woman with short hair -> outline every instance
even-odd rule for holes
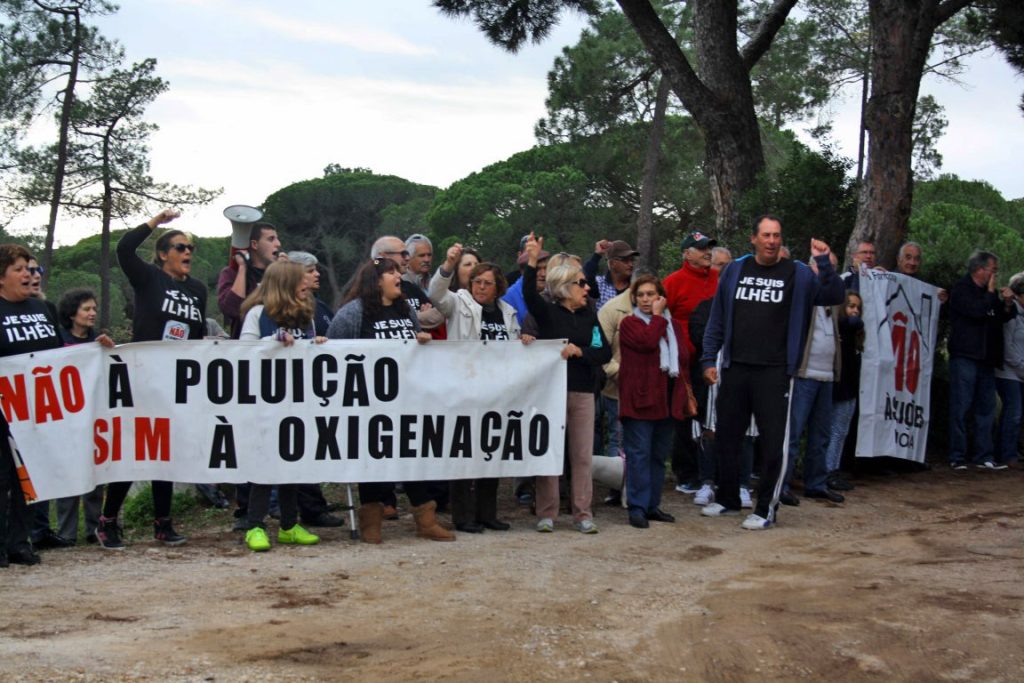
[[[414,339],[423,344],[431,340],[430,334],[422,331],[416,316],[402,294],[402,275],[396,263],[388,258],[378,258],[362,265],[354,276],[352,285],[346,296],[346,302],[336,314],[328,330],[328,337],[332,339]],[[429,481],[410,481],[404,483],[404,490],[412,505],[417,536],[438,541],[453,541],[456,537],[438,522],[436,515],[437,502],[430,496]],[[391,482],[367,482],[359,484],[359,530],[363,542],[378,544],[382,542],[383,501],[392,490]]]
[[[618,328],[620,356],[619,373],[619,415],[623,428],[623,442],[627,469],[626,484],[630,525],[637,528],[648,528],[649,521],[674,522],[676,518],[660,509],[666,462],[672,449],[675,420],[683,420],[696,413],[696,404],[688,381],[689,357],[681,324],[667,313],[666,290],[654,275],[644,274],[637,277],[630,288],[630,299],[634,306],[633,314],[622,319]]]
[[[461,244],[455,244],[448,250],[446,260],[438,269],[430,282],[429,296],[446,318],[447,340],[464,340],[513,341],[522,339],[524,344],[533,340],[531,336],[522,337],[515,309],[501,299],[507,289],[506,281],[500,267],[493,263],[478,263],[468,272],[465,284],[453,293],[451,289],[460,268],[467,260]],[[485,529],[504,531],[510,528],[509,523],[497,519],[497,504],[498,478],[453,479],[450,499],[453,521],[457,530],[478,534]]]
[[[538,339],[568,339],[560,355],[568,361],[566,430],[571,472],[571,504],[576,530],[586,534],[598,533],[591,512],[592,492],[591,466],[593,451],[594,411],[593,395],[598,381],[598,369],[611,359],[611,348],[601,329],[596,313],[589,305],[589,286],[579,263],[569,259],[547,269],[547,288],[551,295],[552,302],[544,301],[537,289],[537,266],[544,238],[536,239],[532,232],[526,242],[527,263],[523,275],[523,293],[528,309],[538,325]],[[537,532],[552,532],[559,507],[558,476],[536,477],[536,496]]]
[[[28,262],[35,259],[23,246],[3,243],[0,247],[0,326],[4,330],[0,337],[0,358],[61,348],[62,344],[57,329],[57,324],[44,302],[33,296],[32,287],[33,274],[29,272]],[[30,542],[30,514],[21,489],[16,465],[10,443],[10,430],[4,415],[0,412],[0,567],[7,567],[9,563],[33,565],[40,561]]]

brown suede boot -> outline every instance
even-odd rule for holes
[[[436,502],[432,500],[424,504],[413,508],[412,509],[413,514],[416,525],[416,533],[418,537],[425,538],[437,541],[454,541],[456,537],[453,533],[441,526],[436,517]]]
[[[358,512],[359,518],[359,530],[361,540],[366,543],[379,544],[382,542],[382,533],[383,505],[378,502],[361,504]]]

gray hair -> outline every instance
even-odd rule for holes
[[[982,250],[975,250],[969,258],[967,265],[968,273],[972,275],[979,270],[988,266],[989,262],[995,260],[998,264],[998,257],[990,252]]]
[[[1011,278],[1008,285],[1014,295],[1018,296],[1024,293],[1024,272],[1014,274]]]
[[[307,268],[317,266],[319,262],[316,256],[308,252],[302,251],[291,251],[287,253],[287,255],[289,261],[297,263]]]
[[[377,239],[373,244],[371,248],[370,258],[373,259],[379,258],[383,252],[387,250],[389,243],[393,241],[402,242],[401,238],[391,235],[386,235]]]
[[[716,246],[712,248],[712,257],[717,254],[721,254],[723,253],[731,259],[732,257],[731,251],[727,247],[721,246]]]
[[[570,261],[559,264],[554,267],[549,267],[547,271],[546,287],[553,300],[557,302],[568,298],[571,294],[571,287],[573,283],[577,279],[577,274],[582,275],[582,271],[581,267]]]
[[[415,254],[416,248],[419,243],[426,243],[432,252],[433,250],[431,239],[422,234],[416,233],[407,238],[405,241],[405,246],[407,250],[409,250],[411,254]]]
[[[918,243],[913,241],[907,241],[900,246],[898,253],[898,258],[904,258],[904,253],[907,248],[916,248],[919,253],[923,255],[923,250],[922,246]]]

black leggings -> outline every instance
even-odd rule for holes
[[[104,518],[112,519],[117,518],[133,482],[116,482],[108,485],[102,514]],[[157,519],[170,517],[173,489],[173,483],[169,481],[161,481],[153,480],[151,484],[154,504],[154,514]]]

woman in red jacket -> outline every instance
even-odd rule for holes
[[[666,314],[665,290],[659,280],[651,275],[640,275],[631,286],[631,296],[635,312],[621,321],[619,331],[621,359],[619,373],[619,416],[622,423],[627,470],[626,483],[630,525],[647,529],[650,521],[675,522],[674,517],[660,509],[666,459],[671,452],[674,432],[673,419],[684,419],[695,412],[692,390],[688,382],[688,354],[680,323]]]

